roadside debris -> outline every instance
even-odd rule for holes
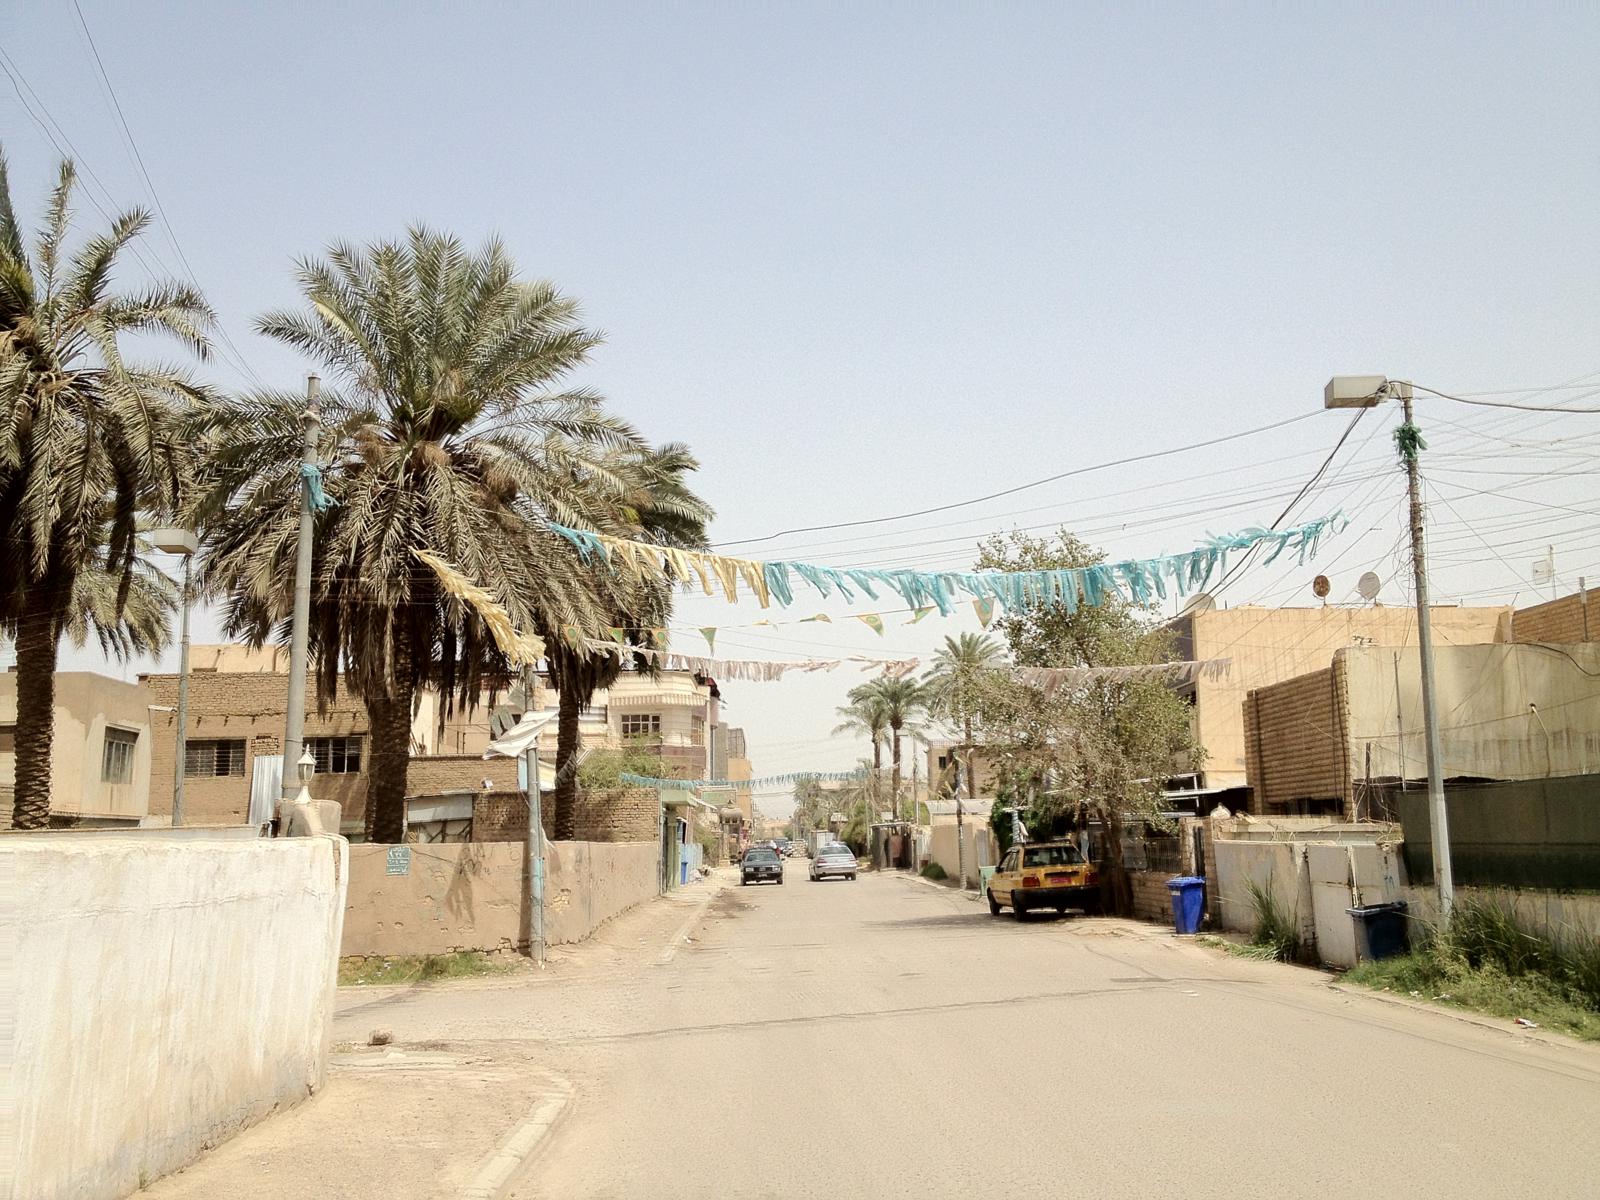
[[[1536,1029],[1540,1027],[1538,1024],[1526,1018],[1519,1017],[1515,1019],[1515,1023],[1519,1026],[1532,1029]]]

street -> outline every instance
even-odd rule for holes
[[[804,860],[789,861],[785,886],[699,885],[622,917],[538,976],[341,996],[338,1037],[349,1044],[323,1097],[251,1131],[150,1192],[157,1197],[357,1196],[664,1197],[828,1197],[1057,1195],[1320,1196],[1362,1195],[1593,1196],[1600,1169],[1600,1051],[1331,988],[1324,973],[1238,960],[1132,921],[990,917],[983,905],[902,874],[865,874],[856,882],[807,883]],[[349,1149],[294,1167],[308,1140]],[[386,1052],[364,1048],[374,1029],[394,1037]],[[519,1133],[518,1121],[559,1112],[547,1138],[540,1118]],[[379,1062],[398,1053],[401,1072],[385,1077]],[[499,1140],[499,1167],[483,1167]]]

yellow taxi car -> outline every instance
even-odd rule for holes
[[[987,896],[990,914],[998,917],[1003,907],[1010,907],[1019,921],[1032,909],[1049,909],[1064,912],[1071,908],[1094,912],[1099,908],[1100,892],[1098,873],[1072,842],[1060,841],[1014,846],[1006,852],[989,882]]]

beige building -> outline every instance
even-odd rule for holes
[[[1248,775],[1258,810],[1271,813],[1341,813],[1351,820],[1392,817],[1376,808],[1372,785],[1426,779],[1418,650],[1412,647],[1366,646],[1337,650],[1329,667],[1249,692],[1245,708]],[[1600,773],[1600,644],[1497,644],[1435,647],[1442,775],[1448,779],[1515,781]]]
[[[51,764],[51,824],[116,826],[139,824],[147,815],[151,784],[152,748],[150,698],[140,686],[88,672],[59,672],[55,677],[55,698]],[[11,671],[0,676],[0,827],[10,827],[15,773],[16,675]]]
[[[1367,645],[1402,647],[1416,645],[1416,615],[1413,608],[1377,606],[1331,607],[1269,609],[1254,606],[1196,611],[1177,617],[1169,626],[1177,633],[1177,658],[1202,660],[1224,658],[1232,661],[1227,676],[1216,680],[1204,679],[1183,689],[1194,706],[1195,734],[1207,754],[1196,781],[1201,790],[1215,793],[1247,786],[1244,704],[1248,692],[1327,668],[1338,650]],[[1509,606],[1475,607],[1435,606],[1431,611],[1434,643],[1438,647],[1476,645],[1505,640],[1511,618]]]
[[[926,755],[928,784],[934,795],[948,794],[948,787],[954,776],[950,770],[953,760],[959,759],[959,767],[963,783],[963,795],[971,797],[975,792],[967,784],[965,779],[968,757],[959,740],[934,738],[927,742]],[[975,754],[977,779],[976,796],[992,796],[995,792],[997,773],[994,764],[979,746]]]

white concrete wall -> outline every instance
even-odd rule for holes
[[[0,1077],[0,1144],[16,1146],[14,1178],[0,1174],[0,1196],[12,1200],[94,1200],[123,1197],[272,1112],[306,1098],[324,1082],[335,993],[349,847],[335,838],[277,839],[152,831],[119,833],[0,834],[0,941],[14,975],[0,991],[0,1028],[14,1030],[12,1070]]]

